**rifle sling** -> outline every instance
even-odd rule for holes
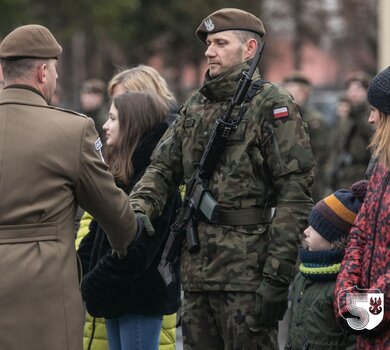
[[[221,209],[218,221],[212,224],[231,226],[242,226],[260,224],[267,224],[271,222],[276,208],[249,208],[247,209],[227,210]]]
[[[247,93],[245,101],[248,102],[250,102],[264,84],[268,82],[268,81],[260,79],[259,79],[255,81],[250,88]]]

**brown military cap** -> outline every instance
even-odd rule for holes
[[[106,85],[102,80],[98,79],[89,79],[84,82],[82,87],[81,89],[81,93],[90,93],[101,94],[105,95],[106,91]]]
[[[62,49],[50,31],[45,27],[40,25],[32,24],[18,27],[6,36],[0,45],[0,58],[10,60],[15,60],[25,58],[56,58],[61,54]]]
[[[224,8],[213,13],[204,19],[197,29],[196,32],[197,37],[205,44],[208,33],[215,33],[228,30],[240,30],[253,32],[258,34],[263,38],[265,31],[263,24],[259,18],[248,12],[239,9],[231,8]]]
[[[348,88],[351,84],[353,82],[358,82],[366,89],[368,89],[370,82],[372,78],[369,74],[364,71],[355,71],[348,74],[345,80],[345,87]]]
[[[288,82],[302,84],[304,85],[311,86],[312,84],[308,77],[301,72],[299,71],[292,71],[291,73],[284,77],[283,82],[284,83],[290,83]]]

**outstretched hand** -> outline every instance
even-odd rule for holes
[[[136,211],[135,216],[136,214],[137,228],[136,235],[134,239],[126,249],[120,250],[116,249],[112,249],[111,254],[112,257],[115,257],[119,259],[123,259],[127,254],[128,249],[130,249],[137,244],[143,233],[145,231],[148,236],[152,236],[156,233],[155,232],[154,228],[148,216],[142,213]]]

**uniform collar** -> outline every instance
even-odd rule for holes
[[[204,84],[199,91],[201,94],[210,100],[215,101],[225,101],[233,96],[237,88],[239,81],[242,76],[243,71],[248,71],[250,67],[250,61],[247,61],[234,67],[230,70],[223,74],[215,78],[211,78],[208,71],[205,77]],[[253,80],[260,78],[257,69],[254,75]]]
[[[38,90],[31,86],[27,85],[17,84],[12,84],[14,85],[9,85],[3,88],[3,89],[0,93],[0,102],[19,103],[37,105],[47,105],[47,102],[42,94]]]

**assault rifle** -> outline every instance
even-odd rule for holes
[[[175,282],[174,265],[179,259],[182,243],[185,234],[187,249],[192,254],[197,252],[200,248],[199,238],[196,227],[196,220],[199,216],[203,216],[211,223],[218,223],[220,206],[212,196],[208,188],[208,184],[215,170],[217,164],[226,147],[227,141],[232,132],[237,128],[246,110],[243,103],[248,102],[247,94],[252,82],[252,78],[263,52],[265,42],[263,41],[258,47],[249,70],[243,72],[234,96],[231,98],[229,106],[226,112],[216,120],[211,137],[208,142],[199,164],[195,165],[195,170],[191,178],[186,184],[186,191],[182,206],[171,228],[170,234],[166,243],[158,269],[166,284],[168,286]],[[239,110],[235,117],[232,118],[232,113],[239,105]]]

